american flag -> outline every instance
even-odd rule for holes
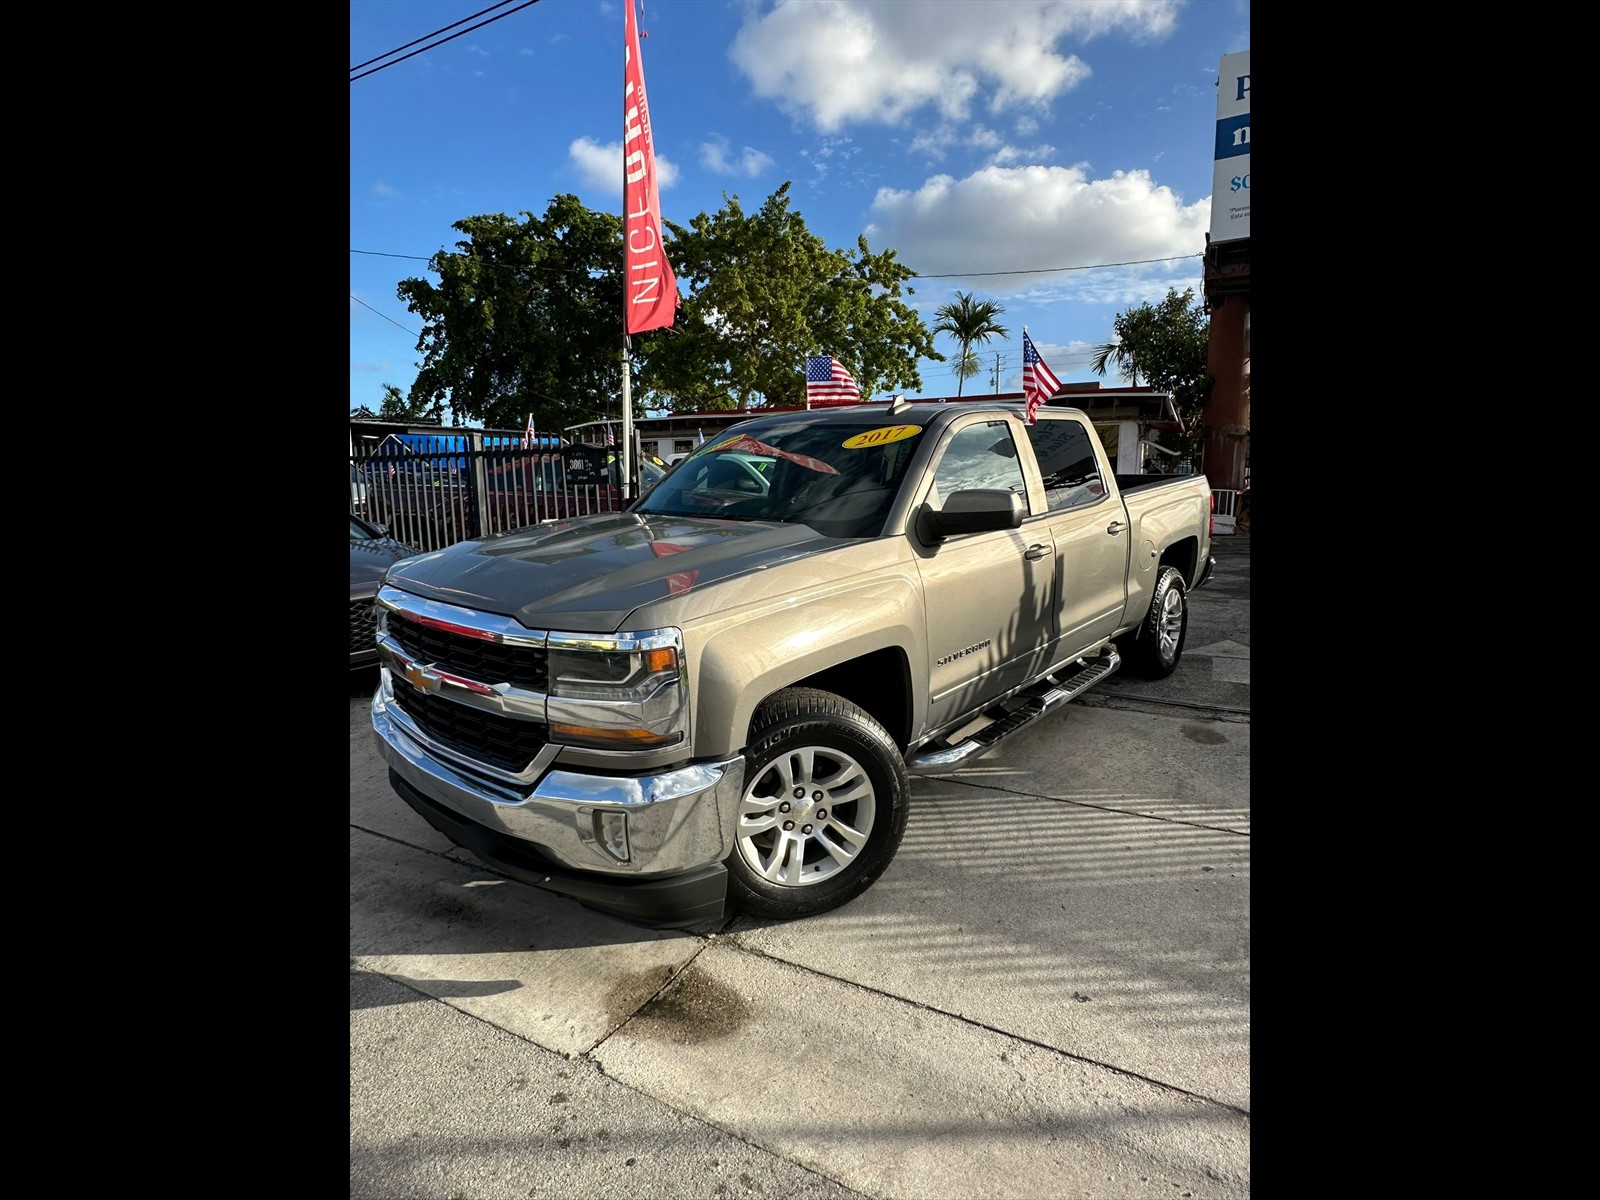
[[[1026,418],[1029,424],[1034,423],[1038,408],[1052,397],[1061,386],[1059,381],[1041,358],[1025,327],[1023,339],[1023,356],[1022,385],[1026,403]]]
[[[838,360],[829,356],[808,356],[805,361],[807,405],[813,407],[861,403],[861,398],[859,390],[852,376]]]
[[[522,448],[527,449],[533,448],[536,444],[536,435],[535,430],[534,415],[530,412],[525,432],[522,439]]]
[[[611,428],[608,424],[605,428],[604,443],[607,446],[615,446],[615,438]]]
[[[697,437],[694,445],[696,449],[706,444],[702,428],[697,431]]]

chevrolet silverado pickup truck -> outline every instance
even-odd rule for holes
[[[697,449],[625,511],[556,520],[418,555],[391,566],[378,596],[379,682],[370,707],[376,742],[397,793],[437,829],[495,871],[646,926],[711,929],[731,910],[777,920],[824,913],[862,894],[892,861],[907,823],[910,774],[951,772],[1120,670],[1147,678],[1170,675],[1183,656],[1188,593],[1211,578],[1212,496],[1204,476],[1115,476],[1090,420],[1079,410],[1044,407],[1031,423],[1018,403],[911,404],[902,401],[754,417]]]

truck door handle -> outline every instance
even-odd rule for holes
[[[1025,554],[1025,558],[1032,560],[1037,560],[1053,552],[1053,547],[1041,544],[1034,544],[1029,547]]]
[[[1106,531],[1108,534],[1115,535],[1119,534],[1126,526],[1125,522],[1118,521],[1114,521],[1107,527]]]

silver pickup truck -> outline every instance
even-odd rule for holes
[[[409,558],[392,566],[378,595],[380,676],[370,712],[395,791],[442,833],[500,873],[646,925],[708,929],[731,909],[778,920],[826,912],[864,892],[892,861],[907,821],[909,773],[951,771],[1117,671],[1163,677],[1179,665],[1187,623],[1186,595],[1211,577],[1211,493],[1204,477],[1115,476],[1091,422],[1080,411],[1045,407],[1030,424],[1017,403],[894,403],[768,415],[736,425],[686,458],[627,511],[551,522]]]

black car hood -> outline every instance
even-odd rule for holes
[[[388,569],[396,562],[418,552],[394,539],[383,538],[370,540],[350,540],[350,580],[352,597],[361,594],[373,595]]]
[[[447,603],[512,617],[528,629],[615,632],[635,608],[803,555],[836,542],[801,524],[733,521],[614,512],[549,523],[494,537],[470,540],[411,560],[390,573],[388,583],[405,591]]]

